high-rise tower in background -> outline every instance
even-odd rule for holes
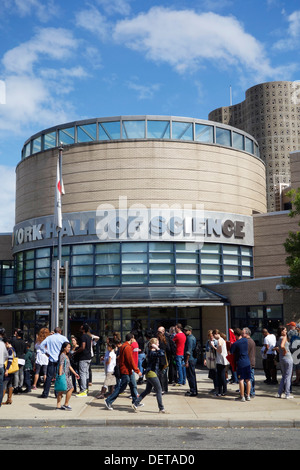
[[[260,156],[266,164],[267,202],[268,211],[270,212],[284,209],[282,199],[283,190],[290,185],[290,165],[289,156],[290,152],[300,149],[300,99],[298,93],[300,86],[300,82],[277,81],[259,84],[252,87],[246,91],[245,100],[239,104],[215,109],[209,113],[209,120],[227,124],[241,129],[252,135],[258,142],[260,149]]]

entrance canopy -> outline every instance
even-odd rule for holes
[[[73,309],[80,308],[103,308],[142,307],[151,306],[155,307],[160,306],[221,306],[228,305],[227,298],[204,287],[131,287],[75,289],[69,289],[68,294],[68,306]],[[37,290],[35,291],[17,293],[0,297],[0,310],[18,310],[41,309],[51,309],[51,290]]]

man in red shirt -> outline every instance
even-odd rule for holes
[[[133,404],[137,399],[137,388],[134,373],[136,373],[140,376],[143,376],[134,361],[133,356],[131,345],[135,340],[133,334],[129,333],[126,336],[126,340],[124,344],[120,347],[119,360],[119,364],[121,377],[114,391],[105,401],[105,405],[108,410],[113,410],[112,404],[115,400],[126,388],[129,383],[131,392],[132,402]]]
[[[176,345],[176,352],[175,361],[178,374],[178,382],[175,386],[180,386],[185,385],[186,381],[186,370],[184,366],[184,351],[186,339],[186,335],[183,333],[181,324],[177,324],[175,327],[175,331],[176,333],[173,339]]]

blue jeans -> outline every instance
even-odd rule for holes
[[[162,390],[160,382],[158,378],[159,377],[146,377],[147,381],[146,385],[146,389],[142,393],[133,403],[137,405],[151,392],[152,388],[154,388],[158,405],[159,410],[163,410],[164,408],[162,400]]]
[[[144,374],[144,370],[142,366],[142,363],[145,358],[145,353],[139,353],[138,358],[138,367],[141,373]]]
[[[280,396],[283,392],[284,393],[288,396],[290,395],[291,386],[291,382],[293,370],[293,361],[291,360],[282,359],[280,362],[280,366],[282,374],[282,378],[279,387],[278,393]]]
[[[176,355],[175,357],[175,361],[178,374],[178,384],[184,385],[186,381],[186,370],[184,366],[184,357],[180,355]]]
[[[114,391],[106,400],[107,403],[111,405],[116,399],[119,395],[120,394],[124,392],[128,384],[129,384],[131,392],[132,399],[132,403],[136,402],[137,396],[137,388],[135,376],[135,375],[134,371],[131,375],[128,375],[122,374],[120,379],[116,386]]]
[[[56,375],[57,368],[58,364],[58,362],[53,362],[49,360],[48,366],[47,369],[47,373],[46,380],[44,385],[44,389],[42,395],[42,396],[47,397],[48,397],[50,391],[52,380]]]
[[[3,388],[4,372],[4,367],[0,367],[0,405],[1,407],[3,396]]]

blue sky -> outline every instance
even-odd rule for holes
[[[12,231],[14,221],[14,199],[15,171],[24,141],[36,132],[56,124],[80,119],[121,115],[171,115],[207,119],[210,110],[230,104],[230,85],[234,104],[244,100],[246,89],[258,83],[275,80],[288,80],[295,81],[300,79],[300,6],[297,0],[89,0],[1,0],[0,29],[0,232]]]

